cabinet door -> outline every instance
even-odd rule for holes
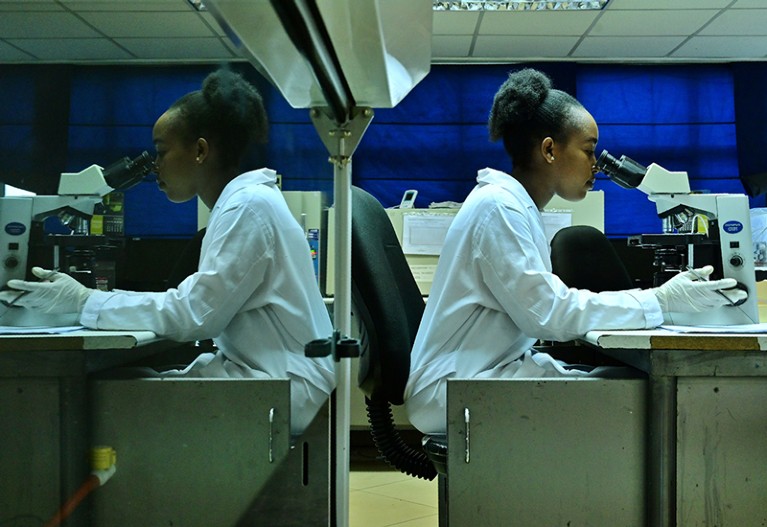
[[[706,377],[702,378],[680,378],[677,387],[678,424],[677,430],[677,524],[685,527],[734,526],[742,527],[767,525],[767,417],[767,379],[756,377]]]
[[[646,383],[644,379],[616,380],[594,379],[510,379],[506,380],[448,380],[448,512],[450,525],[557,526],[645,526],[645,465]]]
[[[60,462],[61,458],[59,382],[54,378],[29,379],[25,378],[13,379],[0,378],[0,422],[2,426],[0,433],[0,525],[14,518],[39,518],[41,523],[46,521],[58,510],[62,498]]]
[[[110,446],[116,450],[117,470],[114,476],[93,494],[93,526],[145,527],[152,525],[210,525],[235,526],[259,500],[260,493],[286,460],[290,448],[289,415],[289,384],[288,380],[236,379],[165,379],[102,380],[91,382],[90,398],[92,407],[92,444]],[[294,479],[300,484],[300,474]]]

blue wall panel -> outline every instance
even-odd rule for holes
[[[419,190],[416,206],[424,207],[433,202],[450,201],[462,201],[474,186],[477,170],[489,166],[510,171],[510,165],[501,143],[492,144],[488,138],[487,119],[495,93],[511,72],[525,66],[513,65],[443,65],[432,67],[431,72],[394,109],[377,109],[374,119],[355,155],[354,168],[354,183],[369,191],[387,207],[399,204],[404,190],[412,188]],[[556,84],[573,92],[575,85],[574,64],[541,63],[528,65],[541,69],[550,75]]]
[[[0,124],[0,157],[5,165],[4,171],[33,171],[35,168],[35,156],[32,155],[31,146],[35,139],[33,126],[30,124]]]
[[[31,66],[27,65],[0,65],[0,90],[5,104],[0,109],[0,153],[0,180],[15,186],[40,193],[54,193],[58,184],[58,176],[66,159],[67,145],[66,128],[68,108],[71,67],[64,65]]]
[[[74,125],[131,125],[153,123],[173,102],[186,93],[200,88],[200,83],[210,69],[197,67],[177,68],[149,67],[137,68],[94,67],[85,69],[78,69],[73,76],[71,93],[70,122]]]
[[[625,155],[645,166],[655,163],[669,170],[680,171],[687,171],[691,178],[709,179],[716,178],[729,178],[738,179],[737,153],[734,124],[718,124],[690,126],[686,125],[606,125],[599,126],[600,138],[596,154],[607,148],[611,155],[618,157]]]
[[[597,153],[605,149],[617,157],[625,155],[646,166],[654,162],[668,170],[688,172],[692,191],[711,191],[744,192],[739,177],[732,73],[727,65],[661,66],[615,66],[593,65],[580,67],[577,78],[577,97],[596,119],[601,133]],[[605,189],[605,229],[608,235],[613,236],[660,232],[661,226],[654,207],[641,202],[646,196],[638,191],[627,191],[610,183],[604,175],[600,175],[597,188]]]
[[[599,124],[618,123],[636,123],[640,124],[734,122],[733,81],[729,66],[723,65],[624,66],[612,65],[584,65],[579,67],[577,78],[577,97],[592,114]]]
[[[399,204],[404,190],[413,188],[420,190],[416,206],[423,207],[434,201],[462,201],[474,185],[477,170],[486,166],[504,166],[509,164],[502,149],[488,141],[486,126],[477,124],[459,125],[419,124],[409,124],[371,126],[358,150],[354,163],[355,183],[366,189],[374,182],[389,182],[390,186],[376,184],[378,192],[373,193],[386,207]]]
[[[267,165],[282,175],[282,189],[287,190],[321,190],[332,194],[333,182],[333,167],[328,161],[329,155],[311,121],[292,123],[270,123],[270,139],[267,148]]]
[[[69,127],[69,151],[66,170],[76,172],[94,164],[105,167],[125,157],[134,158],[146,150],[150,155],[155,156],[154,147],[152,143],[152,134],[151,125],[144,124],[131,126],[89,126],[75,125]]]
[[[148,181],[143,181],[135,187],[125,192],[124,197],[125,216],[124,229],[126,237],[151,238],[161,237],[168,238],[190,238],[197,230],[197,199],[182,203],[171,203],[157,186],[156,182]]]

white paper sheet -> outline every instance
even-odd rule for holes
[[[45,327],[41,326],[33,327],[0,326],[0,335],[20,335],[43,334],[63,334],[84,329],[84,326],[49,327]]]
[[[441,251],[448,229],[454,218],[452,214],[405,214],[403,218],[403,235],[402,246],[404,254],[434,255],[438,256]]]
[[[734,325],[722,326],[692,326],[662,325],[660,328],[679,333],[695,333],[718,334],[754,334],[767,333],[767,323],[761,323],[757,324]]]

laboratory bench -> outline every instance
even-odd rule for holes
[[[81,484],[89,472],[86,454],[88,448],[87,379],[90,374],[135,361],[179,344],[159,339],[151,332],[126,332],[77,330],[58,334],[0,334],[0,420],[3,430],[0,440],[0,471],[3,489],[0,493],[0,524],[4,525],[13,518],[34,516],[43,522],[49,519],[59,507]],[[76,512],[72,525],[79,524]]]
[[[290,434],[290,388],[288,379],[214,379],[142,377],[112,374],[111,368],[150,363],[165,356],[194,355],[198,350],[189,344],[160,339],[150,332],[76,330],[59,334],[0,335],[0,483],[0,525],[44,525],[81,486],[90,473],[88,453],[91,448],[104,445],[116,450],[116,474],[81,503],[63,525],[141,527],[148,525],[253,525],[257,517],[269,524],[289,512],[294,525],[326,525],[330,517],[330,431],[329,404],[325,405],[301,437]]]
[[[767,372],[767,334],[699,333],[657,329],[630,331],[595,331],[587,334],[584,342],[611,358],[641,370],[648,375],[647,400],[647,468],[646,479],[648,525],[655,527],[676,526],[759,526],[767,524]]]
[[[574,346],[562,346],[560,352],[602,355],[604,365],[627,365],[646,373],[598,377],[490,379],[449,379],[447,385],[447,476],[440,476],[440,525],[617,525],[636,527],[746,527],[767,526],[767,334],[727,334],[724,327],[717,333],[684,333],[660,329],[637,331],[591,331]]]

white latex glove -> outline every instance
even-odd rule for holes
[[[674,312],[685,313],[700,312],[710,309],[737,303],[747,298],[747,292],[740,289],[731,289],[737,285],[737,280],[730,278],[712,281],[706,280],[714,270],[711,265],[691,271],[681,272],[659,287],[655,288],[654,291],[663,312]]]
[[[70,276],[64,273],[50,271],[37,267],[32,267],[32,274],[44,281],[34,282],[15,279],[9,280],[7,285],[13,290],[0,291],[0,301],[16,306],[33,309],[43,313],[57,314],[68,313],[80,313],[87,299],[93,291],[86,287]]]

